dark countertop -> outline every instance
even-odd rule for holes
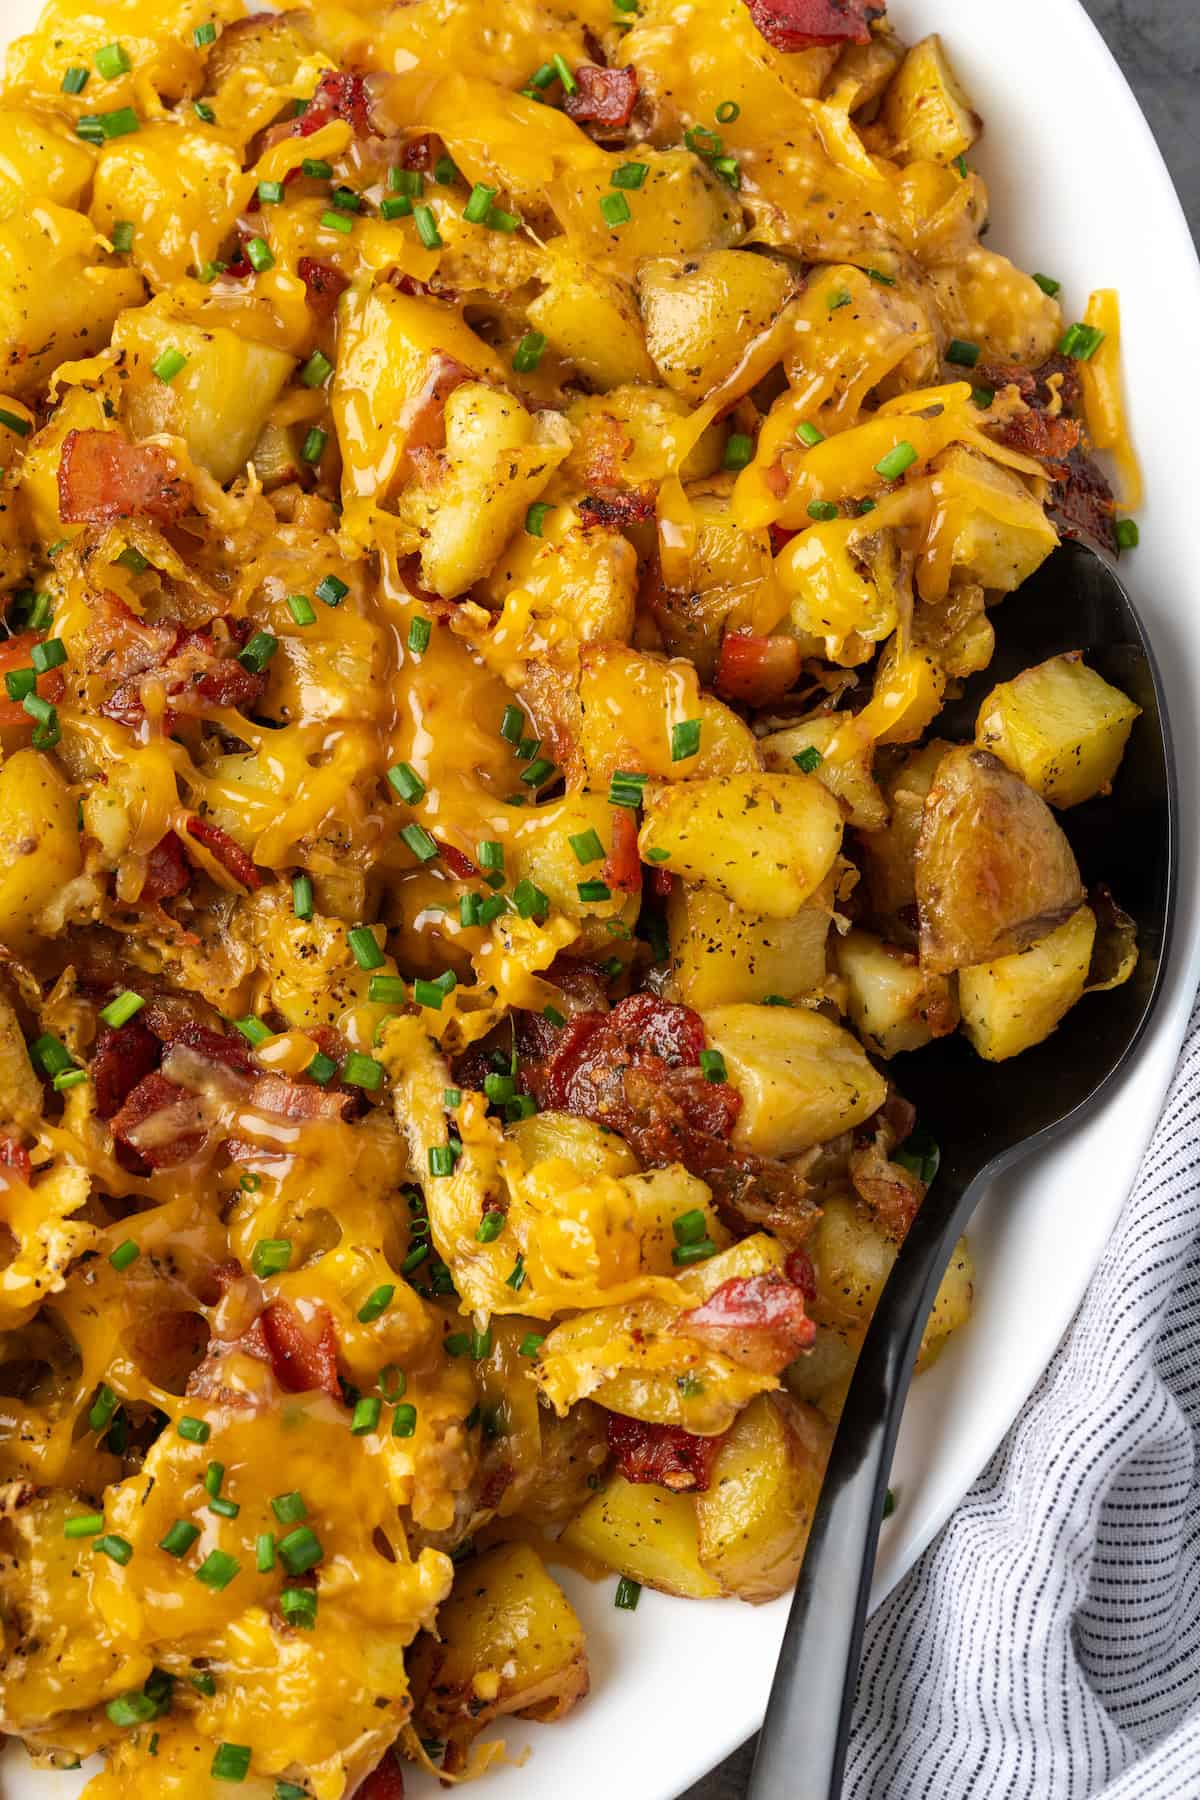
[[[1103,33],[1141,103],[1178,187],[1193,234],[1200,241],[1200,9],[1196,0],[1082,0],[1085,7]],[[754,1747],[749,1743],[693,1788],[682,1800],[742,1800]]]

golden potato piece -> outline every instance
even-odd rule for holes
[[[724,1055],[729,1079],[744,1102],[731,1139],[738,1148],[769,1157],[792,1156],[863,1122],[883,1104],[887,1085],[851,1033],[822,1015],[803,1007],[786,1008],[731,1004],[703,1014],[710,1044]]]
[[[654,383],[655,375],[643,335],[642,325],[629,288],[570,256],[552,254],[543,271],[547,287],[526,309],[529,324],[543,333],[552,348],[571,362],[587,381],[602,392],[627,383]]]
[[[858,1348],[898,1253],[898,1246],[864,1204],[836,1195],[824,1199],[822,1213],[809,1242],[818,1292],[811,1311],[820,1324],[834,1326]],[[941,1282],[924,1332],[917,1368],[927,1367],[947,1336],[968,1319],[973,1296],[973,1263],[965,1239],[960,1239]],[[805,1393],[805,1361],[796,1365],[796,1379],[788,1382],[794,1391]]]
[[[565,1545],[589,1555],[631,1579],[665,1592],[685,1597],[708,1598],[719,1595],[722,1587],[700,1560],[697,1514],[694,1497],[647,1483],[632,1483],[616,1474],[561,1534]]]
[[[81,855],[75,804],[65,783],[48,757],[30,748],[15,752],[0,769],[0,944],[20,952],[38,941],[40,915],[65,884],[81,872]]]
[[[951,67],[939,36],[935,33],[910,48],[887,88],[880,113],[903,161],[920,160],[948,163],[968,150],[979,135],[983,125]]]
[[[1046,1039],[1085,990],[1097,928],[1096,914],[1086,904],[1055,930],[1022,952],[963,970],[958,978],[964,1031],[979,1054],[987,1060],[1000,1062]]]
[[[656,257],[638,271],[638,294],[648,350],[666,386],[695,403],[734,371],[752,341],[769,325],[794,289],[794,276],[788,266],[745,250],[714,250],[698,257]]]
[[[736,1002],[761,1002],[771,995],[793,998],[820,986],[827,972],[826,946],[831,922],[830,896],[822,888],[789,920],[745,911],[711,888],[675,882],[668,905],[668,927],[676,987],[681,1000],[698,1009]]]
[[[920,950],[923,967],[941,973],[1007,956],[1027,947],[1067,918],[1085,898],[1077,864],[1068,841],[1044,801],[988,751],[960,746],[943,756],[927,799],[916,853],[915,884],[920,924]]]
[[[1057,545],[1057,535],[1040,505],[1018,475],[957,444],[942,454],[937,465],[949,530],[953,540],[951,556],[957,579],[1004,592],[1015,591],[1040,565]]]
[[[531,1546],[516,1542],[495,1547],[461,1567],[454,1590],[437,1614],[437,1637],[422,1636],[408,1661],[414,1699],[423,1734],[444,1738],[461,1750],[494,1718],[511,1713],[545,1722],[562,1717],[589,1689],[589,1674],[583,1630],[572,1607]]]
[[[648,784],[645,790],[645,817],[639,840],[642,859],[662,863],[673,873],[716,889],[744,909],[776,918],[791,918],[827,877],[842,843],[842,816],[836,800],[817,779],[797,772],[794,776],[771,774],[737,774],[709,780]]]
[[[867,932],[855,929],[834,944],[835,966],[847,985],[850,1019],[867,1048],[887,1058],[904,1051],[912,1051],[953,1030],[958,1021],[958,1006],[948,977],[923,970],[916,956]]]
[[[845,807],[849,823],[862,831],[875,832],[888,825],[888,809],[872,773],[873,745],[858,728],[855,718],[848,714],[827,714],[813,717],[760,740],[767,769],[783,771],[796,767],[806,751],[817,751],[821,760],[813,773]]]
[[[1011,681],[997,685],[981,706],[976,725],[976,743],[994,754],[1046,800],[1061,809],[1072,806],[1108,789],[1119,765],[1132,726],[1141,709],[1083,662],[1081,652],[1070,652],[1025,670]]]
[[[891,815],[884,829],[872,832],[861,840],[864,868],[873,913],[889,920],[889,936],[897,936],[890,922],[899,920],[899,915],[915,905],[915,858],[926,798],[943,755],[951,747],[946,740],[934,739],[919,749],[909,752],[884,775],[881,783],[885,804]],[[907,935],[896,940],[909,942]]]
[[[818,1413],[780,1393],[757,1397],[739,1416],[715,1460],[709,1488],[695,1497],[701,1563],[720,1581],[723,1590],[751,1603],[763,1603],[790,1589],[798,1573],[821,1484],[831,1438],[830,1427]]]

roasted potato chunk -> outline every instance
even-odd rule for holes
[[[1025,948],[1075,912],[1085,898],[1076,861],[1068,841],[1044,801],[988,751],[961,746],[943,756],[927,798],[916,853],[915,886],[920,922],[921,964],[935,974],[994,960]]]
[[[835,942],[834,955],[838,972],[847,984],[850,1019],[867,1047],[885,1058],[918,1048],[953,1030],[958,1020],[958,1007],[949,978],[924,970],[915,955],[857,928]]]
[[[748,913],[713,889],[681,882],[674,884],[668,907],[668,923],[675,982],[681,1000],[698,1009],[738,1002],[760,1002],[773,995],[789,999],[812,991],[824,981],[827,967],[826,947],[831,921],[831,897],[822,888],[791,919],[776,919],[764,914]]]
[[[659,257],[643,265],[638,272],[638,292],[648,351],[666,385],[694,404],[732,373],[755,337],[769,325],[794,289],[794,277],[789,266],[743,250],[714,250],[698,257]]]
[[[1140,708],[1083,662],[1080,651],[1052,658],[995,687],[982,705],[976,724],[976,743],[994,754],[1051,804],[1064,810],[1109,789]]]
[[[718,1579],[724,1591],[752,1603],[768,1602],[791,1587],[799,1569],[820,1488],[832,1433],[819,1413],[780,1394],[758,1396],[738,1417],[715,1460],[708,1489],[695,1496],[700,1562]]]
[[[650,1483],[632,1483],[616,1473],[563,1532],[563,1542],[571,1549],[584,1552],[629,1578],[672,1595],[697,1598],[716,1597],[722,1590],[720,1583],[701,1561],[696,1503],[690,1494],[676,1493]]]
[[[643,858],[660,862],[687,880],[704,882],[743,908],[775,918],[791,918],[829,875],[842,840],[842,819],[836,800],[812,777],[750,774],[703,781],[649,784],[645,791],[645,819],[638,842]]]
[[[971,148],[983,126],[952,69],[940,37],[934,33],[911,48],[887,87],[881,110],[882,120],[895,142],[898,155],[905,161],[921,159],[947,164]]]
[[[1085,904],[1058,928],[1023,951],[963,970],[959,977],[963,1029],[980,1055],[989,1061],[1001,1061],[1018,1054],[1047,1038],[1084,992],[1097,931],[1096,915]]]
[[[717,1008],[703,1015],[711,1044],[723,1054],[729,1079],[742,1097],[742,1108],[733,1132],[733,1143],[758,1155],[781,1157],[797,1154],[863,1122],[883,1104],[887,1086],[852,1034],[819,1013],[803,1007],[782,1008],[733,1005]]]
[[[760,740],[766,768],[780,772],[807,765],[814,750],[821,759],[813,773],[844,806],[849,824],[865,832],[876,832],[888,824],[888,808],[872,772],[873,746],[860,730],[853,715],[822,714]]]
[[[81,869],[82,859],[74,799],[53,763],[34,749],[18,750],[0,767],[0,943],[19,953],[38,938],[42,914]]]

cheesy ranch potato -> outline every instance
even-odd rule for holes
[[[1138,708],[1073,654],[992,687],[971,743],[939,736],[941,707],[990,664],[1003,604],[1068,531],[1113,549],[1137,540],[1093,454],[1138,498],[1121,403],[1117,298],[1100,291],[1076,319],[1051,276],[1019,270],[987,241],[988,191],[971,158],[982,125],[939,37],[908,46],[880,0],[316,0],[249,17],[237,0],[49,0],[37,30],[9,47],[0,109],[0,1725],[45,1769],[96,1757],[88,1800],[398,1798],[404,1760],[454,1778],[487,1768],[504,1714],[552,1722],[588,1694],[588,1646],[555,1564],[678,1595],[766,1602],[795,1578],[837,1415],[874,1305],[938,1160],[889,1065],[961,1030],[985,1066],[1041,1042],[1088,990],[1128,976],[1136,956],[1111,901],[1082,884],[1061,815],[1110,787]],[[959,1246],[921,1349],[924,1366],[971,1311],[972,1264]]]

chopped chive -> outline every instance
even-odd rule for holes
[[[652,863],[663,863],[670,860],[671,852],[665,849],[657,847],[654,847],[647,850],[645,859]]]
[[[377,1396],[366,1396],[358,1400],[353,1411],[350,1429],[352,1435],[365,1435],[373,1432],[377,1429],[382,1409],[382,1399]]]
[[[311,1629],[315,1627],[318,1599],[317,1590],[310,1588],[285,1588],[281,1592],[279,1602],[281,1613],[288,1624],[294,1628]]]
[[[448,1145],[429,1146],[428,1155],[428,1165],[430,1174],[439,1177],[449,1177],[453,1172],[455,1158],[452,1148]]]
[[[225,1474],[225,1465],[219,1461],[213,1460],[208,1463],[204,1474],[203,1483],[206,1492],[211,1499],[217,1497],[220,1493]]]
[[[395,1364],[387,1364],[379,1373],[378,1384],[386,1404],[395,1404],[406,1393],[407,1381],[406,1373]]]
[[[365,971],[376,969],[382,966],[385,960],[385,953],[380,947],[371,928],[366,926],[353,927],[347,934],[347,943],[358,966]]]
[[[221,1496],[213,1496],[209,1503],[209,1510],[220,1517],[230,1519],[236,1518],[240,1512],[239,1504]]]
[[[608,798],[609,804],[636,810],[642,803],[643,797],[643,789],[648,778],[646,774],[626,771],[615,771],[611,778]]]
[[[89,69],[76,65],[68,68],[64,74],[61,85],[61,91],[67,94],[75,96],[82,92],[89,78]]]
[[[31,422],[4,409],[0,409],[0,424],[17,435],[23,437],[29,436],[33,428]]]
[[[538,787],[545,783],[556,771],[556,766],[551,760],[540,757],[530,763],[520,776],[521,783],[530,787]]]
[[[117,137],[137,132],[140,128],[140,120],[132,107],[127,107],[100,114],[81,116],[76,122],[75,129],[77,137],[97,145]]]
[[[176,347],[168,347],[151,365],[153,374],[165,385],[169,385],[186,365],[188,359]]]
[[[420,197],[424,191],[424,175],[419,171],[406,169],[399,166],[389,168],[388,185],[392,191],[412,199]]]
[[[629,162],[619,166],[611,175],[611,184],[614,188],[626,190],[636,190],[642,188],[649,170],[649,165],[642,162]]]
[[[511,703],[505,708],[500,727],[500,736],[514,746],[520,742],[524,734],[525,718],[520,707]]]
[[[260,1573],[269,1573],[274,1569],[276,1558],[276,1546],[274,1536],[270,1533],[261,1533],[256,1536],[255,1547],[256,1570]]]
[[[550,898],[528,878],[524,878],[512,889],[512,901],[519,917],[526,919],[542,918],[550,911]],[[481,916],[486,909],[481,909]]]
[[[499,190],[477,182],[473,187],[463,212],[463,218],[471,223],[483,224]]]
[[[408,998],[406,985],[403,978],[393,975],[373,975],[368,986],[368,1001],[373,1004],[392,1005],[404,1005]]]
[[[456,1110],[462,1104],[462,1090],[457,1087],[448,1087],[443,1090],[443,1104],[449,1110]]]
[[[419,237],[423,245],[428,249],[436,249],[442,247],[443,241],[440,236],[432,209],[426,202],[413,206],[413,215]]]
[[[119,1403],[117,1395],[107,1384],[101,1383],[87,1416],[89,1428],[95,1432],[100,1433],[106,1430],[117,1410]]]
[[[95,1536],[102,1532],[104,1523],[103,1513],[89,1512],[65,1519],[63,1531],[64,1538],[72,1540]]]
[[[429,1243],[420,1243],[408,1252],[401,1266],[401,1272],[406,1275],[411,1274],[429,1256],[430,1248]]]
[[[249,1747],[221,1741],[216,1748],[210,1768],[210,1774],[213,1779],[234,1783],[244,1782],[250,1769],[251,1751]]]
[[[1106,333],[1098,328],[1081,323],[1075,323],[1070,326],[1064,334],[1058,345],[1058,353],[1080,361],[1089,361],[1105,339]]]
[[[1062,283],[1041,273],[1034,273],[1032,278],[1041,290],[1049,297],[1054,298],[1060,293]]]
[[[33,1041],[29,1047],[31,1058],[44,1074],[51,1077],[72,1067],[72,1058],[65,1045],[52,1034],[46,1032]]]
[[[506,1221],[506,1216],[503,1211],[491,1210],[484,1213],[476,1232],[476,1241],[483,1243],[489,1243],[498,1238],[504,1228]]]
[[[131,990],[124,990],[102,1009],[99,1016],[104,1023],[113,1028],[118,1028],[129,1022],[145,1004],[144,997]]]
[[[699,1208],[693,1208],[675,1217],[672,1223],[672,1231],[677,1243],[682,1245],[699,1242],[707,1236],[707,1221],[704,1212]]]
[[[991,407],[995,399],[995,389],[980,386],[973,388],[971,398],[976,407],[983,411]]]
[[[380,1317],[390,1304],[395,1292],[395,1284],[383,1284],[373,1290],[357,1313],[358,1320],[365,1324],[371,1323]]]
[[[723,454],[723,468],[734,471],[743,469],[752,461],[754,453],[754,441],[750,435],[742,433],[731,433],[726,442]]]
[[[547,341],[544,335],[539,332],[529,332],[521,339],[513,355],[512,364],[514,371],[521,373],[528,373],[536,369],[546,348]]]
[[[290,1239],[260,1239],[254,1244],[251,1256],[252,1272],[261,1279],[266,1279],[287,1269],[290,1263],[293,1247]]]
[[[330,209],[322,212],[319,222],[322,228],[346,235],[350,234],[353,229],[353,218],[344,212]]]
[[[508,902],[501,896],[491,896],[483,900],[477,899],[476,913],[474,923],[485,927],[491,924],[508,910]]]
[[[612,898],[611,889],[604,881],[597,879],[591,879],[577,884],[577,891],[580,901],[586,903],[604,902]]]
[[[142,1691],[134,1691],[117,1697],[105,1704],[105,1712],[110,1721],[117,1727],[128,1728],[147,1722],[157,1716],[159,1709],[158,1703],[154,1698]]]
[[[600,859],[605,855],[604,847],[597,832],[592,828],[583,833],[574,834],[569,837],[569,842],[578,861],[583,864]]]
[[[452,186],[458,178],[459,172],[452,158],[447,154],[443,154],[438,160],[434,167],[433,174],[435,182],[442,186]]]
[[[133,1547],[124,1537],[111,1533],[94,1539],[92,1547],[94,1552],[105,1555],[122,1566],[127,1565],[133,1556]]]
[[[672,1251],[672,1260],[678,1266],[684,1266],[708,1259],[716,1253],[716,1245],[706,1237],[695,1242],[679,1245]]]
[[[235,1028],[255,1048],[265,1042],[273,1035],[270,1029],[259,1019],[252,1015],[248,1015],[234,1022]]]
[[[968,171],[968,166],[966,160],[965,155],[961,154],[953,159],[952,165],[962,179],[966,179]]]
[[[185,1415],[178,1420],[176,1430],[179,1436],[187,1441],[202,1444],[207,1443],[211,1434],[211,1427],[207,1422],[193,1416]]]
[[[435,859],[438,853],[437,843],[423,827],[415,824],[410,824],[402,828],[399,836],[422,864]]]
[[[577,92],[578,84],[564,57],[557,52],[551,59],[554,70],[558,77],[566,94],[571,96]]]
[[[337,1066],[334,1060],[319,1050],[306,1066],[303,1072],[321,1086],[327,1085],[337,1072]]]
[[[724,125],[735,122],[740,117],[741,109],[737,102],[729,100],[719,104],[715,110],[715,117],[717,122]]]
[[[545,519],[552,509],[551,504],[544,502],[537,502],[529,507],[526,514],[524,529],[530,535],[541,538],[543,534],[543,528]]]
[[[56,1075],[53,1079],[53,1086],[55,1091],[62,1092],[84,1083],[87,1079],[87,1073],[84,1069],[75,1068]]]
[[[20,702],[36,691],[37,672],[32,667],[8,671],[5,675],[5,688],[8,696],[12,701]]]
[[[707,1049],[700,1053],[699,1063],[701,1071],[707,1081],[711,1083],[723,1083],[727,1078],[727,1072],[723,1054],[719,1050]]]
[[[261,180],[257,186],[257,196],[262,204],[280,204],[284,198],[284,187],[281,181]]]
[[[823,760],[821,751],[814,746],[809,746],[793,756],[793,760],[800,771],[807,774],[812,774],[820,767]]]
[[[432,627],[431,621],[423,615],[418,615],[411,621],[407,639],[407,649],[418,657],[428,649]]]
[[[614,1596],[614,1606],[618,1609],[631,1611],[636,1610],[641,1594],[641,1584],[631,1578],[623,1576],[618,1581]]]
[[[244,246],[246,258],[257,273],[267,272],[274,266],[275,258],[266,240],[259,234],[248,239]]]
[[[392,1436],[397,1437],[410,1437],[414,1435],[417,1417],[416,1407],[409,1403],[403,1403],[395,1407],[392,1425]]]
[[[290,1575],[297,1576],[306,1572],[320,1563],[324,1555],[323,1546],[309,1525],[305,1524],[299,1526],[280,1539],[277,1545],[278,1558]]]
[[[913,445],[906,441],[902,441],[883,457],[875,466],[875,472],[889,482],[897,479],[918,460],[918,453]]]
[[[97,72],[104,80],[116,80],[122,75],[130,72],[132,66],[127,53],[119,43],[111,43],[98,50],[94,59]]]
[[[292,889],[293,908],[294,916],[305,921],[312,919],[314,911],[314,900],[312,879],[307,873],[300,873],[293,878]]]
[[[958,339],[952,339],[946,349],[945,358],[947,362],[957,366],[973,368],[979,360],[982,348],[976,343]]]
[[[307,387],[313,389],[323,386],[333,372],[333,363],[318,349],[309,358],[300,371],[300,381]]]
[[[515,1079],[510,1073],[487,1072],[484,1078],[484,1091],[487,1098],[494,1103],[501,1104],[514,1097],[516,1090]]]
[[[701,719],[695,718],[676,723],[671,730],[671,754],[673,763],[698,754],[701,738]]]
[[[523,1253],[518,1252],[512,1269],[506,1279],[506,1284],[515,1291],[519,1291],[524,1284],[526,1278]]]
[[[179,1519],[172,1524],[159,1542],[159,1548],[175,1558],[183,1557],[200,1536],[200,1528],[188,1521]]]
[[[301,164],[301,172],[307,177],[315,179],[330,179],[333,174],[332,164],[327,159],[309,158],[304,158]]]
[[[416,804],[425,796],[426,790],[425,784],[408,763],[402,762],[387,770],[387,780],[399,797],[408,804]]]
[[[881,1511],[881,1518],[886,1519],[891,1516],[895,1509],[895,1496],[893,1491],[890,1487],[886,1490],[883,1505]]]
[[[1117,521],[1115,529],[1116,540],[1118,545],[1121,549],[1131,549],[1138,546],[1140,539],[1140,532],[1136,521],[1130,518],[1124,518]]]
[[[141,1253],[140,1246],[133,1239],[126,1239],[111,1252],[109,1256],[110,1265],[118,1272],[123,1272],[137,1260]],[[84,1071],[78,1071],[81,1075]]]
[[[520,1356],[531,1358],[536,1357],[545,1341],[544,1336],[532,1332],[527,1334],[522,1340],[517,1352]]]
[[[215,112],[208,103],[196,98],[192,103],[196,116],[206,123],[215,123]]]
[[[363,204],[362,198],[352,189],[344,185],[340,185],[332,191],[331,198],[333,207],[339,211],[354,213],[362,210]]]
[[[316,597],[329,607],[337,607],[349,591],[348,585],[335,575],[328,574],[319,581],[314,590]]]
[[[318,427],[311,427],[306,434],[301,449],[301,460],[307,464],[312,465],[319,463],[324,453],[327,441],[327,433]]]
[[[433,981],[420,978],[413,981],[413,1000],[419,1005],[435,1010],[440,1010],[444,996],[443,990]]]
[[[485,221],[487,228],[511,234],[520,228],[522,221],[519,216],[492,206]]]
[[[316,622],[316,610],[307,595],[297,593],[286,596],[286,604],[291,615],[296,624],[302,626],[309,626]]]
[[[865,272],[869,279],[881,285],[892,287],[896,286],[896,278],[874,268],[868,268]]]
[[[825,441],[823,433],[812,423],[808,421],[802,421],[795,429],[795,435],[799,441],[808,447],[813,447]]]
[[[851,304],[852,296],[846,288],[838,288],[830,291],[827,297],[827,307],[830,313]]]
[[[623,193],[619,191],[602,195],[599,201],[599,206],[604,219],[608,226],[614,229],[630,221],[632,215],[628,202]]]
[[[342,1063],[342,1079],[348,1083],[368,1091],[375,1091],[382,1085],[385,1074],[383,1066],[376,1060],[356,1052],[349,1052]]]
[[[543,1010],[542,1015],[553,1027],[560,1028],[566,1024],[566,1016],[557,1008],[552,1005],[547,1005]]]
[[[715,158],[721,154],[724,147],[721,137],[702,124],[697,123],[687,128],[684,133],[684,142],[688,149],[706,158]]]
[[[260,673],[277,651],[279,640],[273,634],[261,631],[253,634],[238,655],[238,660],[249,672]]]
[[[307,1518],[307,1509],[301,1494],[297,1489],[271,1497],[270,1505],[278,1521],[283,1524],[295,1524]]]

